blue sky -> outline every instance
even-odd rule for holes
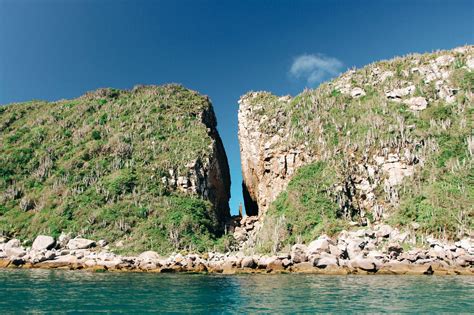
[[[218,119],[218,127],[228,154],[233,185],[231,203],[232,213],[236,212],[242,199],[239,148],[237,137],[237,114],[239,97],[250,90],[267,90],[277,94],[297,94],[306,87],[312,87],[350,67],[359,67],[375,61],[413,52],[425,52],[474,43],[474,0],[420,1],[244,1],[142,1],[68,0],[44,1],[0,0],[0,104],[38,99],[51,100],[76,97],[100,87],[131,88],[137,84],[158,84],[177,82],[211,97]]]

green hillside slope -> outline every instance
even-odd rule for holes
[[[226,155],[216,129],[214,112],[208,98],[177,85],[135,87],[132,91],[101,89],[76,99],[51,102],[34,101],[0,107],[0,234],[30,239],[40,233],[57,236],[62,232],[115,242],[121,240],[124,245],[123,250],[137,252],[148,248],[164,252],[179,248],[205,249],[214,245],[214,239],[223,232],[223,222],[229,217],[230,178]]]
[[[455,238],[472,233],[474,226],[474,173],[473,169],[474,137],[473,133],[474,47],[468,46],[453,50],[421,55],[413,55],[373,64],[358,70],[351,70],[340,77],[313,90],[307,90],[294,98],[278,97],[266,92],[251,92],[241,98],[241,112],[250,111],[261,141],[261,153],[268,165],[274,165],[272,161],[283,161],[285,173],[289,173],[288,155],[294,165],[300,160],[301,167],[294,167],[294,176],[280,176],[281,170],[270,167],[252,173],[260,173],[259,177],[243,177],[252,198],[247,204],[256,203],[278,193],[278,197],[272,201],[265,214],[266,230],[261,231],[259,244],[268,250],[279,242],[285,244],[313,240],[323,232],[333,234],[349,226],[350,220],[362,224],[384,222],[407,228],[413,222],[420,224],[416,231],[421,235],[433,234],[438,237]],[[266,187],[278,187],[279,180],[287,187],[280,191],[273,191],[262,197],[256,188],[263,182]],[[241,139],[242,151],[246,154],[245,139]],[[248,121],[240,121],[241,125],[252,126]]]

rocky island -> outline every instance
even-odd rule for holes
[[[113,271],[255,273],[295,272],[337,274],[474,274],[473,229],[474,225],[473,138],[474,46],[466,46],[447,51],[409,55],[351,70],[313,90],[306,90],[295,97],[273,95],[267,92],[249,92],[239,100],[239,132],[246,216],[231,217],[228,202],[230,195],[230,177],[226,154],[216,128],[216,119],[209,98],[177,85],[139,86],[130,91],[102,89],[75,99],[50,103],[37,101],[0,107],[0,236],[0,266],[22,268],[58,268]]]

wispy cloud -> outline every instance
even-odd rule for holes
[[[339,74],[343,66],[342,62],[336,58],[323,55],[324,54],[305,54],[299,56],[295,58],[293,63],[290,69],[290,74],[294,77],[300,79],[305,79],[308,84],[312,85],[321,81],[329,77]]]

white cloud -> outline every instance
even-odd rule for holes
[[[319,82],[328,77],[334,76],[340,73],[343,66],[342,62],[336,58],[331,57],[320,54],[304,54],[296,57],[290,69],[290,73],[293,77],[306,79],[307,83],[312,85]]]

